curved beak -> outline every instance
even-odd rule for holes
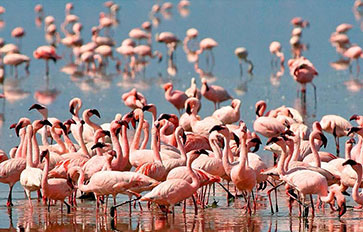
[[[46,120],[41,120],[41,122],[40,120],[41,124],[45,125],[52,126],[52,125],[49,121],[45,119]]]
[[[90,112],[95,115],[99,118],[100,118],[100,114],[98,110],[96,109],[91,109]]]
[[[33,104],[29,109],[29,111],[34,109],[38,110],[45,109],[45,107],[39,104]]]
[[[323,143],[324,148],[326,148],[327,144],[327,140],[326,136],[322,133],[318,134],[320,135],[321,140]]]

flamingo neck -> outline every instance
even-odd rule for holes
[[[178,150],[180,151],[181,157],[180,159],[184,161],[185,163],[187,159],[187,158],[185,149],[180,138],[179,134],[178,134],[175,136]],[[178,132],[177,130],[176,132]]]
[[[26,166],[29,167],[35,167],[34,163],[33,165],[33,160],[32,155],[33,157],[32,146],[31,138],[32,136],[30,131],[26,136],[27,142],[26,159]]]
[[[110,131],[113,148],[116,152],[117,158],[111,161],[111,166],[113,169],[114,170],[121,171],[124,166],[122,167],[123,164],[125,164],[125,162],[123,162],[124,159],[122,151],[118,138],[115,133],[115,131],[116,130],[112,129]]]
[[[65,145],[68,151],[71,152],[76,152],[76,149],[73,143],[67,134],[63,133],[64,139],[65,141]]]
[[[47,125],[45,125],[42,130],[41,136],[42,140],[42,141],[43,146],[49,146],[49,143],[47,137],[48,132],[47,131]]]
[[[312,153],[314,157],[314,162],[316,167],[321,167],[321,162],[320,157],[317,150],[315,146],[314,139],[316,133],[318,133],[313,131],[311,135],[309,137],[309,141],[310,147],[312,151]]]
[[[39,157],[40,159],[39,155],[40,153],[39,151],[39,147],[36,136],[37,130],[35,130],[34,129],[32,138],[33,152],[33,163],[34,167],[37,167],[39,164]]]
[[[362,179],[362,167],[360,164],[357,170],[355,170],[357,173],[357,178],[352,190],[352,197],[355,201],[359,200],[357,201],[362,201],[363,199],[358,199],[360,198],[359,193],[359,187],[361,183]]]
[[[54,126],[53,128],[52,126],[50,130],[51,134],[52,138],[53,138],[60,147],[60,148],[57,152],[57,153],[62,154],[66,153],[66,147],[64,143],[56,133],[55,130]]]
[[[280,176],[285,175],[286,171],[284,164],[287,157],[286,149],[286,145],[282,145],[284,146],[281,146],[282,150],[282,153],[279,161],[277,167],[277,171]]]
[[[121,134],[122,142],[122,147],[124,156],[123,158],[123,162],[125,162],[121,165],[124,165],[123,168],[128,164],[130,151],[128,139],[127,134],[127,126],[123,126],[122,131],[122,136]]]
[[[89,116],[86,114],[85,115],[84,113],[83,118],[86,124],[93,128],[94,130],[95,131],[99,129],[102,129],[99,125],[91,121]]]
[[[147,144],[149,139],[149,129],[147,126],[146,129],[145,127],[143,131],[144,131],[143,135],[144,133],[143,141],[140,147],[140,149],[146,149]]]
[[[220,148],[217,143],[217,138],[212,138],[212,136],[210,136],[209,141],[211,147],[214,155],[219,159],[222,160],[223,156],[222,157],[222,152]]]
[[[346,160],[351,159],[351,151],[353,147],[352,145],[347,145],[346,143],[345,150],[345,158]]]
[[[42,185],[43,195],[46,190],[48,186],[48,180],[49,164],[49,155],[46,155],[45,160],[45,164],[43,169],[42,178]]]
[[[160,139],[158,135],[158,133],[156,130],[154,133],[153,131],[152,138],[152,142],[151,149],[152,147],[154,157],[154,161],[157,161],[162,162],[160,154],[160,149],[158,148],[160,148],[158,144],[158,139]]]
[[[241,170],[245,169],[246,165],[248,165],[248,152],[246,144],[246,140],[247,139],[243,138],[241,140],[240,148],[239,163],[239,167]]]
[[[88,192],[88,185],[86,185],[84,184],[85,176],[84,172],[81,168],[77,168],[77,171],[79,174],[80,175],[78,181],[77,186],[79,190],[84,192]]]
[[[231,171],[233,166],[230,162],[229,158],[228,157],[229,153],[228,148],[229,150],[229,138],[223,135],[224,141],[225,146],[223,150],[223,161],[222,159],[223,164],[226,174],[230,176]]]
[[[144,115],[145,114],[141,113],[139,115],[139,122],[138,126],[134,135],[133,141],[131,145],[131,151],[135,151],[135,150],[139,149],[140,139],[141,134],[144,122]]]
[[[16,150],[15,157],[18,158],[22,158],[23,152],[22,154],[23,150],[27,150],[23,148],[25,147],[23,146],[27,146],[25,145],[26,143],[25,138],[25,134],[23,129],[21,129],[20,132],[20,141],[18,149]]]
[[[188,160],[187,158],[187,169],[192,180],[191,184],[189,184],[193,187],[191,188],[197,189],[199,188],[200,182],[199,178],[198,177],[193,170],[191,165],[192,165],[193,160],[189,158]]]
[[[90,156],[87,148],[84,141],[83,134],[83,126],[80,122],[78,130],[79,136],[79,140],[78,142],[81,148],[81,150],[82,154],[87,156],[87,157],[91,158],[91,156]]]

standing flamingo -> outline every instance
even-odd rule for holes
[[[173,206],[177,203],[192,196],[197,190],[199,187],[200,181],[196,174],[193,171],[191,167],[192,162],[203,152],[201,151],[192,151],[189,155],[187,159],[187,164],[188,172],[192,179],[192,183],[182,179],[173,179],[167,180],[163,182],[153,189],[152,191],[141,197],[140,201],[146,201],[153,202],[159,205],[164,206]],[[197,215],[197,207],[195,203],[195,211]],[[168,212],[168,210],[165,211]]]
[[[180,116],[181,114],[181,110],[185,108],[184,107],[185,102],[188,98],[188,97],[183,91],[177,90],[173,90],[173,84],[171,83],[166,83],[163,87],[165,91],[165,96],[166,100],[173,104],[175,108],[177,108]]]
[[[227,91],[223,87],[215,85],[209,85],[207,84],[207,80],[204,78],[202,78],[202,82],[201,93],[205,98],[214,103],[215,110],[220,107],[219,106],[220,102],[223,102],[230,99],[234,100],[233,99]]]
[[[354,201],[360,205],[363,205],[363,192],[359,193],[359,189],[362,181],[362,164],[356,162],[356,161],[350,159],[348,160],[342,164],[343,166],[350,165],[356,173],[357,174],[357,178],[353,187],[352,192],[352,197]]]
[[[56,178],[48,179],[49,165],[49,152],[50,151],[46,150],[42,152],[41,157],[41,162],[45,157],[45,166],[43,170],[42,179],[42,187],[43,197],[48,199],[48,213],[50,209],[50,204],[51,200],[61,201],[61,210],[63,213],[63,203],[65,203],[67,207],[67,213],[70,213],[70,205],[64,201],[66,197],[70,196],[73,191],[74,186],[73,185],[71,181],[66,179],[60,178]]]
[[[37,48],[33,53],[34,58],[39,59],[44,59],[46,63],[46,76],[50,75],[49,74],[49,69],[48,60],[51,59],[55,64],[58,59],[61,59],[61,57],[56,54],[56,51],[54,47],[52,46],[41,46]]]
[[[239,121],[240,119],[240,111],[241,101],[238,99],[233,99],[230,106],[226,106],[214,111],[212,117],[214,117],[216,118],[225,124],[231,124]]]
[[[337,155],[339,156],[340,149],[339,144],[339,137],[347,136],[347,129],[352,127],[348,120],[345,119],[340,116],[336,115],[326,115],[324,116],[323,116],[320,122],[322,129],[327,132],[331,134],[333,134],[335,140],[336,148]]]
[[[314,90],[314,95],[315,103],[317,102],[316,93],[316,87],[313,83],[312,81],[317,74],[318,76],[318,73],[313,64],[306,58],[302,56],[294,59],[290,59],[288,62],[289,70],[290,68],[290,73],[293,77],[296,82],[298,82],[301,86],[301,91],[304,102],[306,102],[306,84],[310,83],[313,86]]]

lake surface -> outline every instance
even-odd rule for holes
[[[188,15],[178,13],[176,0],[169,14],[158,14],[159,26],[152,29],[154,34],[166,31],[172,32],[182,40],[187,29],[193,27],[199,30],[199,39],[210,37],[216,40],[219,45],[213,49],[216,64],[208,75],[209,81],[222,86],[234,97],[242,100],[241,116],[251,130],[255,116],[254,105],[259,100],[266,100],[268,110],[284,105],[296,107],[305,114],[305,120],[308,125],[328,114],[336,114],[348,119],[353,113],[362,115],[363,83],[363,73],[356,74],[356,62],[353,62],[352,72],[347,69],[338,71],[332,68],[331,63],[341,59],[329,42],[330,35],[340,23],[348,23],[354,26],[348,33],[351,42],[363,46],[363,16],[353,10],[354,1],[242,1],[192,0]],[[31,57],[30,74],[26,76],[22,65],[18,70],[19,74],[16,79],[8,66],[3,86],[5,93],[15,97],[0,100],[0,148],[7,152],[14,146],[18,145],[19,140],[9,126],[21,117],[28,117],[32,120],[41,118],[39,113],[27,110],[41,96],[47,96],[47,105],[50,117],[55,116],[62,120],[70,118],[68,103],[74,96],[83,100],[83,109],[95,108],[100,111],[101,119],[94,119],[98,123],[110,122],[118,112],[124,114],[131,110],[122,103],[121,94],[135,87],[147,97],[149,103],[156,103],[159,113],[178,113],[176,109],[165,100],[162,84],[172,81],[176,89],[184,90],[189,87],[191,77],[197,77],[197,86],[201,86],[199,74],[195,72],[193,63],[189,63],[181,45],[176,49],[174,62],[176,74],[170,75],[166,58],[160,63],[153,59],[143,72],[137,73],[134,79],[124,77],[115,70],[115,62],[111,61],[104,74],[93,77],[67,74],[64,70],[70,67],[70,50],[62,45],[57,48],[57,53],[64,58],[54,64],[50,61],[50,74],[46,78],[44,60],[34,60],[32,53],[39,46],[47,44],[44,35],[44,28],[36,26],[34,8],[36,1],[1,1],[6,11],[1,17],[0,36],[8,43],[17,43],[10,35],[13,28],[21,25],[27,33],[22,41],[21,52]],[[157,210],[148,210],[144,205],[144,212],[134,211],[130,218],[126,206],[119,211],[116,228],[121,231],[149,231],[154,230],[177,231],[319,231],[360,231],[362,212],[349,210],[340,222],[327,206],[325,212],[319,211],[315,218],[299,219],[295,208],[293,215],[289,216],[283,190],[280,199],[281,212],[271,216],[265,192],[261,193],[257,212],[250,218],[243,213],[240,203],[228,207],[223,193],[217,191],[218,208],[204,209],[196,218],[190,205],[185,218],[177,206],[174,220],[170,215],[167,219]],[[15,207],[9,212],[5,205],[8,191],[8,185],[0,184],[0,227],[14,229],[20,225],[27,229],[45,231],[67,230],[100,231],[111,230],[110,218],[101,213],[96,217],[95,202],[80,202],[77,210],[70,215],[60,214],[59,206],[53,207],[49,215],[40,203],[30,212],[19,182],[14,188],[13,196]],[[297,84],[290,75],[286,64],[291,55],[289,40],[293,28],[289,21],[297,15],[310,22],[310,27],[303,29],[302,41],[309,48],[303,53],[315,66],[319,74],[314,80],[317,90],[317,103],[315,107],[312,86],[308,85],[306,105],[302,104],[297,94]],[[112,28],[110,33],[118,46],[128,36],[128,32],[150,18],[149,13],[152,5],[160,1],[135,0],[118,2],[121,8],[118,15],[119,25]],[[97,25],[99,12],[108,10],[103,6],[103,1],[76,1],[72,12],[77,15],[83,25],[82,37],[85,42],[91,41],[91,27]],[[285,70],[281,78],[276,78],[277,69],[271,67],[271,55],[268,48],[274,39],[281,42],[285,56]],[[54,15],[57,27],[63,22],[65,1],[42,1],[45,15]],[[234,49],[241,46],[248,48],[248,59],[254,63],[253,76],[247,73],[248,66],[243,63],[243,74],[241,78],[237,56],[234,55]],[[203,117],[213,113],[213,104],[202,98],[202,108],[199,114]],[[166,45],[157,43],[153,38],[153,48],[162,52],[166,56]],[[327,135],[329,141],[326,150],[333,153],[335,149],[333,135]],[[261,149],[258,153],[271,165],[271,154]],[[204,53],[200,60],[200,67],[207,68],[207,57]],[[352,199],[348,197],[348,205],[355,205]],[[119,197],[119,202],[127,198]],[[345,140],[341,139],[341,148]],[[114,51],[115,56],[121,56]]]

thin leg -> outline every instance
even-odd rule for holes
[[[314,93],[315,107],[316,108],[317,103],[317,99],[316,88],[315,84],[311,82],[312,87],[313,85]]]
[[[13,185],[9,186],[9,193],[7,203],[7,207],[9,207],[13,206],[12,201],[12,192],[13,186],[11,186]]]
[[[65,206],[66,204],[67,210],[67,214],[70,214],[71,211],[70,210],[71,207],[70,206],[67,202],[64,202]]]
[[[194,204],[195,214],[196,215],[198,215],[198,208],[196,202],[196,201],[193,195],[192,194],[192,199]]]
[[[313,200],[312,194],[310,194],[310,198],[312,210],[312,216],[314,217],[315,216],[315,212]]]

